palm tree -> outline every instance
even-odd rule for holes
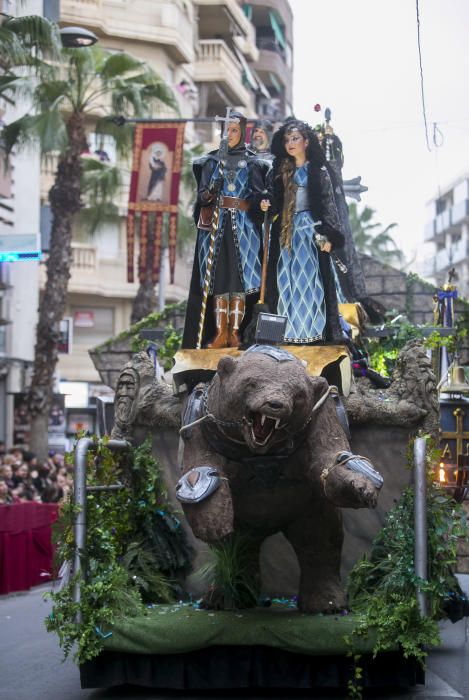
[[[58,163],[54,183],[49,193],[52,221],[49,256],[46,265],[47,279],[40,307],[32,377],[28,398],[31,421],[30,448],[43,458],[47,453],[47,430],[53,390],[53,378],[58,358],[57,347],[59,325],[65,311],[72,256],[72,221],[82,206],[83,159],[81,155],[87,148],[87,131],[89,123],[95,123],[96,133],[113,135],[121,153],[130,151],[132,128],[117,126],[109,115],[148,116],[154,108],[165,105],[177,110],[175,99],[171,91],[153,70],[144,63],[123,52],[116,53],[94,46],[80,49],[59,49],[60,60],[52,63],[35,62],[34,66],[36,73],[26,86],[21,70],[10,67],[10,76],[15,77],[3,89],[12,99],[30,87],[31,107],[25,115],[4,127],[2,135],[7,153],[14,147],[22,147],[32,141],[40,144],[43,155],[58,153]],[[9,49],[4,45],[0,55]]]
[[[358,212],[357,204],[354,202],[349,205],[349,220],[355,245],[358,251],[368,254],[387,264],[397,264],[401,265],[404,261],[404,256],[401,250],[400,251],[389,232],[398,225],[393,222],[384,228],[381,224],[372,221],[377,211],[367,206]]]

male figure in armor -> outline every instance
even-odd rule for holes
[[[259,119],[254,122],[251,132],[250,142],[250,146],[257,156],[268,161],[273,161],[273,156],[270,150],[270,146],[273,130],[273,125],[268,119]]]
[[[256,156],[245,144],[246,118],[239,112],[232,112],[228,128],[228,152],[221,176],[218,152],[214,151],[194,162],[194,172],[197,182],[197,199],[194,214],[198,232],[182,346],[188,348],[196,348],[204,281],[207,270],[213,207],[220,192],[220,205],[213,260],[209,283],[209,295],[201,345],[211,348],[239,347],[243,328],[248,321],[251,308],[257,300],[261,278],[261,243],[260,226],[262,218],[260,203],[265,196],[265,173],[268,165]]]

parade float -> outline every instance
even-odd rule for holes
[[[347,333],[325,344],[286,343],[278,329],[281,316],[266,312],[264,294],[268,262],[265,256],[258,309],[244,322],[247,335],[254,329],[254,342],[207,343],[207,335],[223,335],[223,313],[230,317],[235,336],[242,335],[239,300],[213,303],[215,327],[205,326],[213,251],[207,248],[197,324],[191,316],[189,331],[198,338],[194,348],[186,343],[175,353],[170,385],[156,369],[158,349],[144,347],[154,324],[118,340],[139,349],[122,367],[116,382],[112,432],[99,438],[81,436],[76,445],[74,502],[65,505],[58,538],[58,554],[63,563],[61,588],[52,594],[54,607],[47,626],[58,633],[66,654],[75,649],[83,688],[130,684],[169,689],[276,688],[341,688],[357,698],[364,687],[406,687],[424,682],[425,647],[438,643],[438,620],[446,616],[457,620],[469,610],[453,573],[458,538],[466,533],[463,514],[451,496],[434,478],[438,462],[438,386],[423,340],[413,340],[402,347],[389,380],[371,370],[363,344],[366,317],[362,305],[346,300],[339,306]],[[344,245],[341,269],[354,264]],[[266,216],[263,231],[265,251],[271,231]],[[215,220],[213,238],[226,220]],[[215,204],[228,196],[217,191]],[[95,353],[106,372],[100,349]],[[228,187],[239,180],[228,178]]]

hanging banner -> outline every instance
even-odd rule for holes
[[[169,214],[169,240],[170,282],[174,283],[174,275],[176,252],[176,234],[180,178],[182,165],[185,123],[163,122],[158,124],[150,123],[139,123],[135,127],[132,170],[129,196],[127,226],[127,277],[129,282],[134,282],[134,260],[135,240],[138,235],[140,242],[139,283],[146,282],[148,268],[147,257],[152,250],[151,275],[153,283],[159,282],[161,241],[164,214]]]

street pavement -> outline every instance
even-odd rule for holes
[[[62,654],[55,635],[46,632],[44,621],[52,605],[43,599],[48,586],[40,586],[26,593],[0,597],[0,700],[141,700],[175,698],[182,700],[192,700],[203,696],[165,693],[144,689],[127,687],[105,690],[80,689],[79,671],[70,659],[62,663]],[[449,622],[442,623],[442,646],[429,654],[425,685],[401,692],[367,694],[366,697],[382,700],[445,700],[451,698],[463,698],[469,700],[469,629],[464,620],[453,625]],[[286,700],[290,698],[311,698],[329,700],[344,698],[343,694],[308,691],[296,694],[284,690],[280,693],[268,693],[263,696],[279,698]],[[242,693],[237,691],[232,693],[212,693],[207,696],[214,700],[222,697],[238,700]],[[469,593],[469,575],[459,577],[463,588]],[[241,697],[256,700],[262,696],[243,692]]]

